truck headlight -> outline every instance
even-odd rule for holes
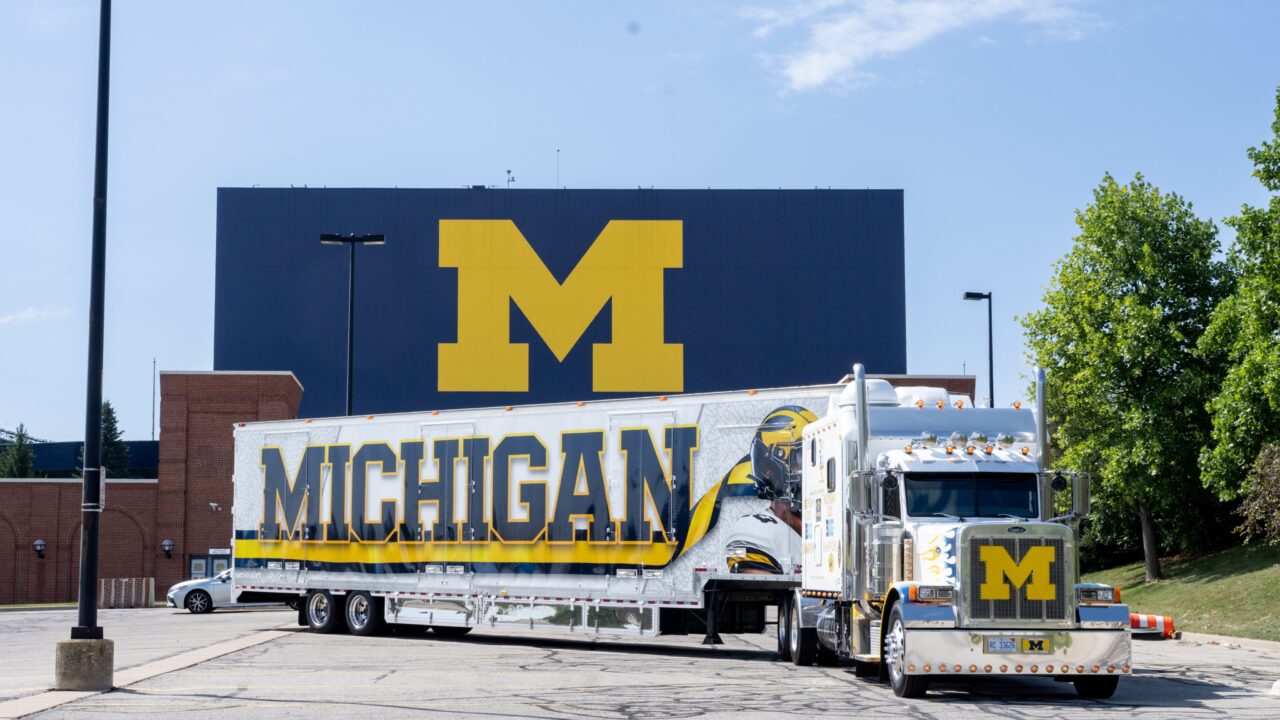
[[[911,586],[909,589],[909,598],[912,602],[929,603],[940,603],[949,604],[954,601],[954,588],[950,586]]]
[[[1077,596],[1079,604],[1090,605],[1107,605],[1119,603],[1121,596],[1121,589],[1103,585],[1077,586]]]

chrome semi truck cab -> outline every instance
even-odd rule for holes
[[[805,428],[800,504],[803,521],[803,583],[779,614],[780,648],[798,664],[843,658],[888,680],[899,696],[921,696],[933,677],[985,675],[1030,675],[1072,680],[1081,696],[1109,697],[1120,676],[1130,672],[1129,617],[1116,589],[1080,582],[1076,541],[1089,504],[1089,478],[1082,474],[1050,470],[1042,372],[1037,370],[1037,407],[974,408],[968,399],[937,388],[893,388],[883,381],[867,379],[858,365],[824,417]]]

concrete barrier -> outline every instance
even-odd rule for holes
[[[143,578],[104,578],[100,580],[100,589],[98,601],[98,608],[140,608],[153,607],[155,603],[155,580],[152,576]]]

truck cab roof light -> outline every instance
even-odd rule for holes
[[[971,455],[975,454],[975,448],[973,445],[969,445],[965,447],[965,450],[966,454]]]
[[[984,449],[985,454],[990,455],[994,452],[994,447],[990,445],[986,445]]]
[[[954,406],[958,409],[963,409],[965,405],[964,401],[962,400],[957,400]]]
[[[904,453],[908,454],[908,455],[912,454],[913,450],[913,446],[911,444],[907,444],[903,449]]]
[[[1025,446],[1023,446],[1020,451],[1023,456],[1025,456],[1029,455],[1030,451],[1029,447]]]
[[[945,404],[943,400],[938,400],[936,403],[937,408],[940,410],[944,408]]]
[[[1012,407],[1015,411],[1020,410],[1022,406],[1022,402],[1020,400],[1012,402]]]
[[[951,455],[949,454],[953,454],[955,448],[952,444],[948,443],[945,449],[946,454]]]

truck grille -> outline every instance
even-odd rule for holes
[[[968,550],[968,577],[965,583],[968,614],[973,621],[1037,620],[1044,621],[1062,621],[1067,619],[1068,605],[1066,598],[1069,589],[1066,574],[1067,559],[1063,539],[1042,538],[978,537],[971,538]],[[1052,548],[1053,560],[1045,564],[1045,552],[1040,550],[1027,559],[1028,552],[1037,547]],[[997,551],[987,551],[989,563],[983,561],[983,547],[1003,548],[1009,559]],[[982,586],[989,581],[991,585],[984,600]],[[1052,599],[1032,599],[1028,594],[1050,596]],[[1007,592],[1009,599],[991,599],[1002,592]]]

